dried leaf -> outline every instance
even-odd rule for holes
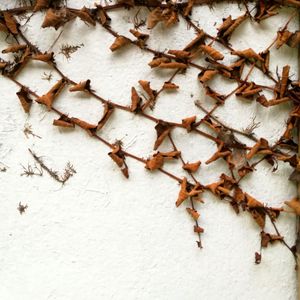
[[[103,115],[99,122],[98,121],[97,130],[100,130],[106,123],[108,121],[114,110],[114,107],[108,103],[104,103],[104,110]]]
[[[262,57],[253,50],[253,49],[250,48],[245,50],[239,51],[232,51],[231,54],[240,56],[241,57],[248,59],[252,59],[257,60],[262,62],[264,61]]]
[[[49,7],[50,3],[50,0],[37,0],[33,10],[35,12]]]
[[[72,86],[69,90],[70,92],[81,91],[90,91],[91,89],[90,82],[89,78],[88,80],[84,81],[81,82]]]
[[[164,82],[163,89],[166,90],[175,90],[179,88],[179,86],[171,82]]]
[[[69,119],[69,117],[65,115],[61,115],[58,119],[53,120],[53,125],[56,126],[67,128],[74,128],[75,126],[74,121],[73,123],[70,117]]]
[[[126,178],[129,178],[128,168],[125,161],[125,156],[120,146],[118,145],[116,145],[113,150],[113,151],[108,153],[108,154],[112,159],[118,166],[121,170],[123,174]]]
[[[129,44],[130,44],[131,41],[127,38],[123,36],[118,36],[110,47],[110,49],[112,52],[117,50]]]
[[[96,25],[95,19],[94,21],[93,16],[90,9],[89,9],[84,6],[82,9],[78,10],[73,9],[72,12],[72,13],[78,17],[84,22],[94,26]]]
[[[25,44],[15,44],[13,45],[9,46],[11,47],[5,48],[6,49],[2,50],[2,53],[15,53],[19,51],[23,50],[27,48],[27,45]]]
[[[33,56],[31,57],[34,61],[35,60],[46,62],[51,62],[54,60],[54,52],[46,52],[44,53],[31,55]]]
[[[172,128],[169,124],[165,122],[160,120],[156,126],[155,127],[156,132],[157,134],[157,138],[154,145],[154,150],[158,150],[156,149],[161,145],[164,140],[168,135],[170,132]]]
[[[159,64],[158,67],[161,68],[180,69],[185,69],[187,68],[187,64],[183,63],[175,62],[163,62]]]
[[[289,79],[289,75],[290,67],[291,66],[287,65],[283,67],[282,73],[282,77],[280,83],[280,90],[279,97],[281,98],[285,95],[287,88]]]
[[[162,167],[164,163],[164,159],[160,152],[156,153],[158,154],[153,155],[153,157],[152,158],[147,160],[146,162],[146,166],[145,167],[150,170],[154,170],[158,169]]]
[[[171,62],[170,61],[168,58],[164,57],[158,57],[154,58],[150,63],[147,64],[152,68],[158,67],[161,63]]]
[[[71,122],[75,124],[85,130],[91,135],[93,135],[93,132],[96,130],[97,126],[98,125],[92,124],[91,124],[85,121],[78,118],[72,117],[71,120]]]
[[[198,76],[198,80],[202,83],[205,83],[214,77],[218,72],[217,70],[213,70],[207,69],[208,70],[204,70],[200,72]]]
[[[48,9],[45,16],[44,20],[42,24],[42,28],[50,27],[54,27],[56,30],[63,25],[76,17],[75,16],[73,13],[72,14],[68,8],[62,7],[61,9],[55,10],[51,8]]]
[[[169,50],[168,53],[175,56],[177,58],[182,59],[186,59],[190,57],[191,53],[189,51],[179,50]]]
[[[201,164],[201,161],[198,161],[194,163],[187,163],[183,165],[183,169],[187,171],[192,173],[196,172],[199,168]]]
[[[261,233],[261,246],[263,247],[267,247],[269,243],[274,243],[272,242],[281,241],[279,242],[283,241],[283,237],[279,235],[271,234],[267,233],[263,231]]]
[[[12,34],[18,34],[18,26],[17,22],[14,17],[11,13],[7,12],[4,11],[3,14],[4,19],[6,27],[7,27]]]
[[[263,204],[250,195],[246,193],[245,192],[245,196],[247,201],[247,206],[250,208],[263,208],[264,206]]]
[[[140,110],[140,106],[142,101],[141,96],[140,98],[135,88],[133,86],[131,89],[131,102],[130,111],[133,112],[138,112]]]
[[[153,100],[155,97],[156,93],[157,92],[150,87],[150,83],[149,81],[141,80],[140,80],[138,81],[140,85],[141,85],[143,89],[147,94],[149,97],[149,98]]]
[[[162,19],[161,13],[161,9],[158,7],[154,9],[148,14],[147,23],[147,28],[149,29],[153,29]]]
[[[32,102],[33,102],[29,95],[28,90],[27,90],[23,87],[22,87],[19,92],[16,93],[20,101],[23,108],[26,113],[29,113]]]
[[[194,232],[199,233],[203,233],[204,231],[205,230],[201,227],[195,225],[194,228]]]
[[[203,188],[198,184],[194,185],[189,184],[186,177],[184,177],[181,183],[181,188],[177,199],[176,204],[177,207],[181,205],[188,197],[198,196],[199,194],[203,192]]]
[[[193,128],[193,126],[196,120],[196,116],[191,116],[193,117],[186,118],[182,120],[182,123],[183,127],[187,129],[187,132],[190,132]]]
[[[63,79],[61,79],[45,94],[37,99],[36,101],[41,104],[43,104],[47,106],[48,110],[50,110],[52,106],[52,104],[54,100],[62,90],[64,87],[66,83],[67,82]]]
[[[283,202],[292,209],[294,210],[292,211],[294,211],[296,215],[300,216],[300,201],[296,198],[293,199],[288,201]]]
[[[201,45],[200,47],[204,53],[205,53],[215,60],[222,60],[224,59],[224,55],[222,54],[218,51],[212,47],[208,45]]]
[[[192,208],[186,208],[187,211],[191,216],[194,220],[198,220],[198,219],[200,215],[197,211],[198,210],[196,210]]]

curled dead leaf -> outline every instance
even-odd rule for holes
[[[81,82],[72,86],[69,90],[70,92],[81,91],[90,91],[91,89],[90,82],[89,78],[88,80],[84,81]]]
[[[193,128],[193,124],[194,125],[196,120],[196,116],[191,116],[193,117],[186,118],[182,120],[182,124],[184,128],[186,128],[189,133]]]
[[[186,208],[187,211],[191,216],[194,220],[198,220],[198,219],[200,215],[197,211],[198,210],[196,210],[192,208]]]
[[[129,178],[128,168],[126,163],[125,160],[125,156],[120,146],[116,144],[113,150],[114,151],[109,152],[108,154],[111,158],[118,166],[121,170],[121,171],[126,178]]]
[[[292,211],[294,211],[296,215],[300,216],[300,201],[296,198],[290,200],[288,201],[283,202],[292,209],[294,210]]]
[[[23,50],[27,48],[27,45],[25,44],[13,44],[15,45],[10,45],[12,46],[5,48],[6,49],[2,50],[2,53],[15,53],[19,51]]]
[[[41,104],[43,104],[47,106],[48,110],[50,110],[52,106],[52,104],[55,98],[57,97],[64,87],[66,83],[67,82],[63,79],[61,79],[45,94],[37,99],[36,101]]]
[[[199,161],[192,163],[188,163],[184,164],[182,168],[187,171],[192,173],[196,172],[199,168],[201,164],[201,161]]]
[[[123,36],[118,36],[110,47],[110,50],[113,52],[129,44],[130,44],[131,41],[127,38]]]
[[[74,128],[75,126],[74,121],[73,123],[70,117],[69,119],[69,117],[65,115],[61,115],[58,119],[53,120],[53,125],[56,126],[67,128]]]
[[[32,100],[29,95],[28,89],[27,91],[23,86],[17,93],[16,93],[25,112],[28,113],[29,113],[30,109],[31,106],[33,101]]]

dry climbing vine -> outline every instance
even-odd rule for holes
[[[17,96],[26,114],[30,112],[31,106],[35,102],[56,113],[57,117],[53,122],[54,126],[72,129],[79,128],[87,132],[90,137],[106,145],[111,150],[108,154],[126,178],[130,177],[130,171],[126,162],[129,158],[141,162],[149,172],[161,172],[181,185],[175,205],[180,208],[183,203],[187,203],[187,212],[195,222],[194,231],[198,237],[197,245],[202,248],[201,236],[204,231],[199,220],[203,193],[208,192],[229,204],[237,214],[243,211],[250,214],[261,230],[261,247],[267,247],[269,243],[280,242],[288,248],[296,259],[296,245],[288,245],[276,227],[276,221],[282,213],[290,212],[300,215],[300,203],[297,198],[285,202],[286,207],[269,207],[242,189],[240,185],[242,180],[255,171],[255,167],[264,160],[271,165],[275,173],[278,161],[289,164],[293,169],[290,180],[300,183],[300,162],[298,154],[298,141],[296,135],[299,126],[300,110],[300,80],[290,80],[290,66],[286,65],[274,75],[269,69],[271,48],[289,47],[298,48],[300,41],[300,31],[289,31],[289,22],[296,17],[300,4],[299,0],[240,1],[241,15],[236,18],[228,17],[218,21],[218,36],[211,36],[198,26],[191,17],[194,6],[207,5],[213,6],[216,1],[208,0],[190,0],[183,2],[148,0],[120,0],[112,4],[96,5],[92,8],[76,9],[68,6],[67,1],[36,0],[38,1],[22,1],[19,7],[0,11],[0,31],[4,32],[9,43],[2,53],[13,54],[12,59],[1,59],[0,64],[2,75],[20,87]],[[93,83],[88,79],[77,83],[62,71],[55,58],[60,52],[68,58],[84,44],[72,45],[64,44],[58,53],[50,51],[43,52],[29,40],[24,29],[28,20],[35,12],[44,14],[41,28],[53,27],[57,30],[77,17],[89,27],[101,26],[115,38],[110,48],[112,57],[129,45],[153,55],[153,59],[148,64],[150,68],[175,70],[169,80],[162,83],[160,90],[154,90],[148,80],[141,79],[138,83],[144,92],[143,97],[134,86],[129,92],[132,104],[128,107],[106,99],[92,89]],[[254,129],[259,125],[254,121],[246,130],[238,130],[228,126],[213,114],[233,95],[251,101],[255,101],[265,108],[289,102],[292,108],[283,133],[273,145],[266,138],[255,136]],[[189,67],[199,70],[198,80],[208,96],[216,101],[210,112],[200,100],[194,104],[206,114],[198,121],[196,116],[187,116],[178,123],[156,118],[151,112],[162,93],[183,88],[174,82],[178,74],[183,74]],[[156,152],[149,158],[139,157],[123,149],[121,142],[111,143],[102,136],[107,122],[119,109],[152,121],[157,137],[153,144],[153,148]],[[218,181],[204,186],[197,178],[196,173],[203,162],[199,160],[187,163],[173,135],[174,128],[180,128],[188,134],[192,132],[212,141],[216,147],[216,151],[204,164],[211,164],[218,160],[225,160],[229,172],[220,174]],[[277,14],[282,6],[293,6],[294,10],[286,24],[281,24],[273,41],[264,51],[257,53],[251,48],[240,50],[233,49],[230,40],[232,34],[245,20],[258,23]],[[55,101],[61,91],[68,87],[70,92],[83,93],[103,104],[104,110],[97,124],[72,116],[66,111],[60,111],[55,106]],[[146,44],[153,32],[144,33],[145,28],[152,30],[158,23],[162,23],[166,30],[180,21],[185,22],[187,26],[195,31],[195,37],[182,49],[172,49],[162,52],[151,48]],[[54,72],[61,77],[46,94],[40,95],[18,80],[18,75],[31,59],[44,63],[52,68],[50,73],[44,73],[43,79],[50,81]],[[127,36],[121,35],[113,29],[113,20],[109,17],[110,10],[125,10],[138,9],[133,21],[133,26]],[[23,167],[25,176],[41,175],[44,170],[58,181],[65,183],[75,172],[72,166],[68,166],[66,173],[60,176],[44,164],[40,157],[29,150],[39,167],[33,166]],[[237,87],[226,95],[213,90],[208,83],[217,75],[237,83]],[[164,169],[165,164],[176,159],[181,161],[186,177],[182,178]],[[256,83],[248,79],[255,68],[273,83],[269,86]],[[215,44],[230,52],[234,62],[229,64],[223,63],[224,55]],[[159,151],[160,147],[168,139],[173,147],[166,152]],[[275,233],[264,232],[266,219],[273,225]],[[147,20],[140,19],[139,12],[141,8],[147,8]],[[255,255],[255,263],[261,263],[261,249]],[[247,145],[239,140],[239,135],[249,140],[251,146]],[[198,57],[203,57],[205,63],[201,64],[196,62]],[[271,92],[274,97],[267,98],[265,91]],[[26,207],[20,204],[20,213],[25,212]],[[250,67],[245,77],[244,66]],[[20,23],[25,18],[25,25]]]

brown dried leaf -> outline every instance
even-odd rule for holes
[[[78,118],[72,117],[71,120],[71,122],[75,124],[85,130],[87,130],[90,135],[92,135],[92,132],[97,129],[97,125],[93,124],[91,124],[85,121]]]
[[[89,78],[88,80],[84,81],[81,82],[72,86],[69,90],[70,92],[81,91],[90,91],[91,89],[90,82]]]
[[[23,50],[27,48],[27,45],[25,44],[15,44],[13,45],[9,46],[11,47],[5,48],[6,49],[2,50],[2,53],[15,53],[21,50]]]
[[[241,57],[248,59],[252,59],[257,60],[262,62],[265,60],[251,48],[247,48],[249,49],[238,51],[232,51],[231,54],[240,56]]]
[[[33,10],[35,12],[49,7],[50,3],[50,0],[37,0]]]
[[[187,68],[187,64],[183,63],[175,62],[161,62],[158,66],[159,68],[163,68],[178,69],[185,69]]]
[[[31,58],[34,60],[42,61],[44,62],[48,62],[53,61],[54,57],[54,52],[47,52],[43,53],[31,55],[33,56]]]
[[[209,70],[204,70],[200,72],[198,76],[198,80],[202,83],[205,83],[214,77],[218,72],[217,70],[213,70],[207,69]]]
[[[153,157],[152,158],[147,160],[146,162],[146,166],[145,167],[150,170],[154,170],[158,169],[162,167],[164,162],[164,157],[158,152],[157,154],[153,155]]]
[[[149,29],[153,29],[162,19],[162,15],[161,8],[158,7],[154,9],[148,14],[147,23],[147,28]]]
[[[186,59],[190,57],[191,53],[189,51],[179,50],[169,50],[168,53],[175,56],[177,58],[182,59]]]
[[[194,220],[198,220],[198,219],[200,215],[197,211],[198,210],[196,210],[192,208],[186,208],[187,211],[191,216]]]
[[[184,164],[182,168],[187,171],[192,173],[196,172],[199,168],[201,164],[201,161],[199,161],[192,163],[188,163]]]
[[[187,5],[184,10],[183,16],[184,15],[186,18],[191,13],[193,5],[195,4],[195,0],[188,0]]]
[[[179,86],[171,82],[164,82],[163,89],[166,90],[175,90],[179,88]]]
[[[247,201],[247,206],[250,208],[262,208],[264,207],[263,203],[260,202],[250,195],[246,193],[245,192],[245,196]]]
[[[84,6],[83,8],[79,10],[74,9],[73,8],[72,13],[81,19],[82,21],[94,26],[96,25],[96,23],[94,19],[90,9],[89,9]]]
[[[48,9],[45,16],[44,20],[42,24],[42,28],[50,27],[54,27],[56,30],[60,27],[62,26],[69,21],[75,18],[75,16],[68,8],[62,7],[61,9],[55,10],[51,8]]]
[[[152,158],[147,160],[146,163],[146,168],[152,171],[160,168],[163,166],[165,160],[169,160],[176,159],[179,157],[180,153],[179,151],[173,151],[169,152],[159,152],[153,155]]]
[[[118,166],[121,170],[123,174],[126,178],[129,178],[128,168],[125,161],[125,156],[120,146],[118,145],[116,145],[113,150],[113,151],[108,153],[108,154],[112,159]]]
[[[29,113],[32,102],[33,102],[29,95],[28,90],[27,90],[23,87],[22,87],[19,92],[16,93],[20,101],[23,108],[26,113]]]
[[[7,27],[12,34],[18,34],[18,26],[17,22],[15,18],[11,13],[7,12],[4,11],[3,14],[4,19],[6,27]]]
[[[251,209],[250,212],[252,216],[255,221],[259,226],[262,230],[265,226],[265,220],[266,216],[265,212],[260,209],[259,210],[257,209]]]
[[[184,128],[186,128],[189,133],[193,128],[193,126],[196,120],[196,116],[191,116],[193,117],[186,118],[182,120],[182,124]]]
[[[142,80],[140,80],[138,81],[140,85],[141,85],[143,89],[148,95],[150,99],[154,99],[155,97],[156,91],[151,88],[150,86],[150,82],[148,81]]]
[[[292,35],[292,33],[287,30],[282,30],[284,31],[279,31],[277,32],[276,47],[278,49],[283,45],[287,43],[287,42]]]
[[[100,130],[106,123],[109,119],[113,112],[114,108],[113,106],[107,103],[104,103],[104,110],[103,115],[99,122],[98,121],[97,130]]]
[[[168,58],[164,57],[158,57],[154,58],[150,63],[147,64],[152,68],[158,67],[161,63],[171,62],[170,61]]]
[[[47,106],[48,110],[50,110],[52,106],[52,104],[54,100],[62,90],[64,87],[66,83],[67,82],[63,79],[61,79],[45,94],[37,99],[36,101],[41,104],[43,104]]]
[[[204,53],[205,53],[215,60],[222,60],[224,59],[224,55],[212,47],[208,45],[201,45],[200,47]]]
[[[137,111],[141,108],[140,107],[142,101],[141,96],[140,98],[135,88],[133,86],[131,89],[131,102],[130,111],[133,112],[139,112]]]
[[[158,150],[156,149],[161,145],[164,140],[168,135],[170,132],[172,128],[169,124],[165,122],[160,120],[156,126],[155,127],[156,132],[157,134],[157,138],[154,145],[154,150]]]
[[[293,210],[296,214],[296,215],[300,216],[300,201],[296,198],[293,199],[288,201],[283,202],[292,209],[293,209]]]
[[[283,237],[279,235],[271,234],[267,233],[263,231],[261,233],[261,246],[263,247],[267,247],[269,243],[272,243],[278,241],[283,241]]]
[[[67,128],[74,128],[75,126],[75,125],[69,117],[65,115],[61,115],[58,119],[53,120],[53,125],[56,126]]]
[[[110,49],[112,52],[117,50],[129,44],[130,44],[130,40],[127,38],[123,36],[118,36],[110,47]]]
[[[281,98],[285,95],[287,88],[289,79],[289,75],[290,67],[291,66],[287,65],[283,67],[282,73],[282,77],[280,83],[280,88],[279,97]]]

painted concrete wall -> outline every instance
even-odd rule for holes
[[[183,207],[175,208],[179,186],[163,174],[148,172],[141,164],[129,159],[130,180],[125,180],[118,169],[108,156],[109,149],[78,130],[66,132],[51,125],[55,115],[35,103],[29,117],[24,114],[15,94],[19,88],[1,76],[0,85],[0,160],[6,167],[6,172],[0,172],[0,300],[161,299],[222,299],[227,300],[296,299],[296,281],[293,257],[282,245],[273,245],[263,252],[263,262],[259,265],[254,265],[254,253],[260,249],[259,229],[250,217],[243,213],[237,216],[229,205],[205,194],[205,203],[199,209],[201,226],[205,228],[202,251],[196,247],[193,224]],[[105,98],[123,104],[130,104],[130,90],[140,79],[149,80],[155,89],[170,76],[169,72],[160,73],[146,66],[153,56],[131,47],[113,55],[108,48],[114,39],[100,27],[89,28],[78,19],[64,28],[62,35],[52,49],[57,53],[63,43],[84,44],[69,60],[59,53],[56,57],[59,67],[75,81],[91,79],[93,88]],[[281,134],[289,107],[284,105],[264,110],[259,105],[231,97],[216,114],[224,122],[239,129],[247,128],[254,116],[261,125],[255,132],[258,137],[265,137],[274,142]],[[196,114],[200,119],[204,114],[192,104],[199,98],[208,109],[214,104],[205,95],[197,79],[197,70],[189,69],[186,74],[177,76],[175,82],[182,87],[178,93],[162,95],[152,113],[157,117],[179,122],[182,118]],[[155,135],[154,124],[131,114],[119,110],[106,126],[102,136],[112,142],[121,138],[126,150],[144,157],[151,154]],[[241,185],[246,191],[266,203],[278,206],[296,194],[295,187],[286,179],[291,169],[283,164],[274,174],[268,164],[260,164],[254,176],[250,175]],[[232,47],[239,49],[252,47],[257,51],[263,50],[274,38],[277,27],[288,19],[290,11],[284,11],[260,25],[245,22],[232,37]],[[34,164],[27,148],[32,149],[54,169],[61,170],[69,160],[78,172],[63,187],[47,175],[30,178],[21,175],[23,165]],[[102,105],[94,99],[64,92],[55,103],[59,109],[95,123],[103,111]],[[194,32],[183,23],[167,30],[158,25],[148,43],[155,49],[180,49],[192,39]],[[175,138],[187,161],[206,160],[215,152],[215,145],[196,134],[188,135],[182,130],[175,130]],[[222,4],[212,10],[202,7],[194,11],[193,18],[209,33],[214,34],[222,16],[237,16],[241,14],[236,5]],[[32,63],[18,76],[19,80],[40,94],[45,93],[55,82],[58,77],[54,71],[51,83],[42,79],[44,72],[49,73],[50,69],[39,63]],[[42,50],[47,51],[60,32],[52,29],[40,29],[43,14],[36,14],[24,28],[26,36]],[[272,52],[271,70],[289,63],[296,79],[296,53],[285,47]],[[226,167],[220,160],[210,165],[202,164],[196,176],[204,184],[215,182]],[[112,27],[121,33],[127,34],[134,12],[111,12]],[[278,219],[278,226],[289,245],[295,241],[295,221],[291,214]],[[217,80],[212,84],[220,91],[231,91],[235,86],[231,83]],[[25,137],[23,131],[25,124],[31,125],[33,132],[40,137]],[[92,6],[94,1],[69,1],[69,6],[80,7],[84,4]],[[180,163],[166,166],[182,177]],[[22,216],[17,209],[19,202],[29,206]],[[12,7],[14,1],[2,1],[0,8]],[[258,73],[253,73],[256,82],[265,82]],[[5,36],[1,34],[1,50],[6,45]],[[165,143],[163,149],[170,149],[170,145]],[[295,30],[296,24],[292,22],[290,28]],[[272,232],[272,227],[268,223],[266,228]]]

